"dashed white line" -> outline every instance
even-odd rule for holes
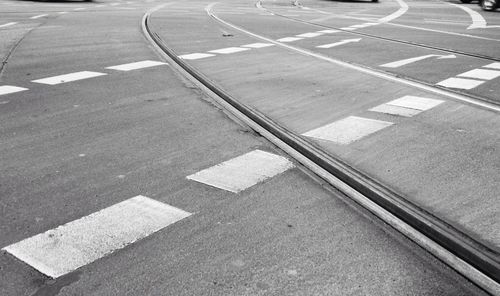
[[[30,19],[36,19],[48,16],[48,14],[41,14],[39,15],[38,15],[30,17]]]
[[[290,37],[285,37],[280,39],[279,39],[276,41],[283,42],[293,42],[298,40],[302,40],[304,38]]]
[[[491,70],[479,69],[475,69],[458,75],[457,76],[461,77],[478,79],[487,80],[496,79],[494,78],[500,77],[500,71]]]
[[[340,32],[339,30],[329,29],[325,30],[321,30],[316,32],[327,34],[335,33]]]
[[[0,28],[2,28],[14,25],[18,23],[19,22],[10,22],[2,25],[0,25]]]
[[[85,8],[77,8],[73,9],[75,11],[79,11],[87,9]]]
[[[396,106],[424,111],[428,110],[437,106],[443,103],[445,101],[440,100],[421,97],[407,95],[398,99],[391,101],[385,104]]]
[[[213,50],[208,51],[208,52],[222,54],[228,54],[245,51],[250,50],[250,48],[234,47],[228,47],[230,48],[225,48]]]
[[[105,69],[109,69],[121,71],[129,71],[134,70],[151,67],[163,65],[166,65],[167,63],[157,61],[145,60],[147,61],[143,61],[125,64],[107,67]]]
[[[293,167],[293,164],[287,159],[281,156],[259,150],[253,151],[232,159],[194,174],[186,177],[192,180],[232,192],[237,193],[265,180],[283,172]]]
[[[450,78],[437,83],[437,85],[438,85],[451,88],[462,89],[466,89],[466,90],[474,88],[484,83],[486,81],[475,80],[471,79],[457,78]]]
[[[344,27],[339,29],[343,30],[352,31],[358,29],[354,27]]]
[[[3,249],[31,266],[46,275],[56,278],[73,271],[111,253],[148,236],[192,214],[187,212],[144,196],[137,196],[68,223],[8,246]]]
[[[383,104],[370,109],[368,110],[370,111],[382,113],[401,116],[406,117],[411,117],[418,114],[423,112],[419,110],[402,107],[385,104]]]
[[[96,77],[100,76],[107,75],[106,73],[93,72],[89,71],[80,71],[82,72],[78,72],[61,75],[57,76],[49,77],[41,79],[34,80],[31,82],[38,83],[52,85],[54,85],[80,80]]]
[[[393,123],[384,121],[376,120],[353,116],[348,117],[313,130],[307,132],[303,134],[305,136],[345,145],[349,144],[362,138],[394,124]]]
[[[251,43],[253,44],[242,45],[242,47],[255,48],[255,49],[268,47],[273,46],[274,46],[274,44],[268,43]]]
[[[297,37],[306,38],[311,38],[316,37],[322,35],[323,35],[323,33],[317,32],[313,32],[309,33],[305,33],[297,35],[296,35]]]
[[[188,54],[177,56],[180,58],[184,60],[193,60],[205,58],[210,57],[216,56],[214,54],[198,53],[191,53],[193,54]]]
[[[6,85],[2,85],[4,86],[0,86],[0,95],[4,95],[14,93],[24,91],[29,89],[21,87]]]
[[[325,49],[334,47],[346,44],[355,42],[359,42],[361,39],[362,38],[358,38],[356,39],[347,39],[334,43],[327,44],[323,45],[315,46],[318,48],[325,48]]]
[[[500,71],[500,62],[494,62],[494,63],[483,66],[484,68],[499,69]]]

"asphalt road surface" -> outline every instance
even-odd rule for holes
[[[460,231],[497,255],[500,248],[499,189],[500,179],[500,12],[483,12],[478,5],[434,0],[327,1],[323,0],[209,1],[22,1],[0,0],[0,247],[0,295],[444,295],[487,295],[486,291],[354,201],[251,128],[178,70],[153,44],[141,27],[145,13],[150,13],[150,28],[178,57],[234,97],[363,174],[399,194],[404,199]]]

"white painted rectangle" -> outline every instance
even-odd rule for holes
[[[216,56],[214,54],[198,53],[194,53],[192,54],[188,54],[177,56],[180,58],[186,60],[193,60],[205,58],[210,57]]]
[[[500,77],[500,71],[481,69],[475,69],[458,75],[456,76],[462,77],[478,79],[489,80],[494,79],[498,77]]]
[[[72,73],[56,76],[34,80],[31,82],[38,83],[52,85],[56,85],[58,84],[76,81],[100,76],[107,75],[106,73],[93,72],[89,71],[83,71],[79,72]]]
[[[30,17],[30,19],[36,19],[48,16],[48,14],[40,14],[42,15],[38,15]]]
[[[2,95],[14,93],[23,91],[28,90],[27,88],[17,87],[18,86],[2,85],[4,86],[0,86],[0,95]]]
[[[422,97],[412,96],[407,95],[398,99],[385,103],[388,105],[396,106],[424,111],[432,108],[444,102],[441,100],[431,99]]]
[[[109,69],[121,71],[129,71],[134,70],[151,67],[162,65],[166,65],[167,63],[156,61],[146,60],[144,61],[136,62],[108,67],[105,69]]]
[[[367,26],[363,24],[358,24],[360,25],[353,25],[349,27],[356,28],[363,28]]]
[[[316,32],[327,34],[335,33],[340,32],[339,30],[329,29],[325,30],[321,30]]]
[[[412,109],[403,107],[390,105],[386,104],[383,104],[370,109],[368,110],[370,111],[382,113],[400,116],[407,117],[411,117],[417,114],[423,112],[420,110]]]
[[[276,41],[283,42],[292,42],[303,39],[304,38],[292,37],[287,37],[279,39]]]
[[[437,85],[438,85],[451,88],[462,89],[471,89],[476,87],[484,83],[486,81],[481,81],[477,80],[460,78],[450,78],[437,83]]]
[[[255,150],[194,174],[186,177],[189,179],[215,187],[236,193],[246,189],[256,184],[292,168],[293,164],[287,159],[281,156],[259,150]]]
[[[230,48],[225,48],[214,50],[208,51],[212,53],[224,54],[228,54],[240,52],[250,50],[250,48],[234,47],[228,47]]]
[[[191,215],[192,214],[144,196],[137,196],[94,213],[8,246],[3,249],[44,274],[54,278],[59,277],[109,254],[113,252],[150,235],[167,226]]]
[[[356,30],[358,28],[352,27],[345,27],[341,28],[341,30],[345,30],[350,31]]]
[[[244,45],[241,47],[255,48],[255,49],[268,47],[273,46],[274,46],[274,44],[268,43],[254,43],[250,44]]]
[[[303,134],[305,136],[333,142],[340,144],[349,144],[353,142],[378,131],[394,124],[389,122],[370,119],[353,116],[348,117],[340,120],[316,129],[307,132]]]
[[[316,37],[322,35],[323,35],[323,33],[317,32],[313,32],[309,33],[305,33],[297,35],[296,35],[297,37],[306,38],[311,38]]]
[[[500,71],[500,62],[496,62],[483,66],[485,68],[499,69]]]

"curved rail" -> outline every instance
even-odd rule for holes
[[[341,160],[328,154],[317,146],[275,122],[264,114],[242,103],[225,91],[203,74],[178,57],[176,53],[164,43],[158,34],[150,28],[150,16],[158,7],[146,13],[142,23],[144,34],[173,65],[195,83],[209,92],[227,109],[252,128],[310,169],[330,184],[339,189],[345,194],[359,204],[367,209],[399,231],[464,275],[484,289],[491,293],[500,295],[500,256],[493,250],[468,236],[464,233],[408,201],[397,193],[350,166]]]

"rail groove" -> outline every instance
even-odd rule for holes
[[[218,102],[229,111],[260,134],[265,137],[298,161],[362,206],[366,208],[387,223],[411,239],[435,256],[443,261],[489,293],[500,296],[500,256],[494,250],[470,237],[464,233],[408,201],[399,194],[361,172],[356,170],[341,160],[327,153],[317,146],[275,122],[264,114],[240,102],[200,72],[181,59],[177,55],[161,38],[150,26],[151,22],[150,17],[153,12],[161,8],[161,6],[149,10],[144,16],[142,22],[142,28],[146,37],[175,68],[198,86],[217,98]]]

